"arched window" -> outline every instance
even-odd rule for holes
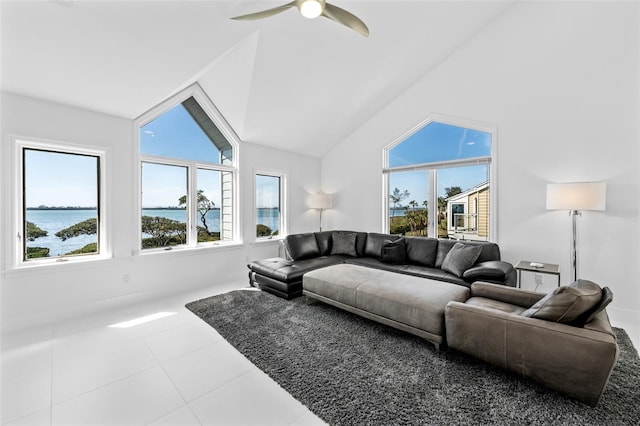
[[[430,117],[385,148],[383,173],[385,186],[384,203],[386,233],[416,235],[446,238],[482,240],[495,240],[495,194],[492,176],[495,172],[493,153],[495,149],[495,131],[492,127],[440,117]]]
[[[238,142],[235,134],[201,89],[195,85],[167,101],[139,119],[140,186],[141,194],[139,203],[140,223],[140,246],[142,250],[223,243],[236,240],[235,210],[236,164]]]

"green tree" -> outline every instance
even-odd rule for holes
[[[208,227],[206,219],[206,214],[210,211],[215,207],[215,202],[211,201],[204,195],[204,191],[200,189],[197,193],[197,209],[200,216],[200,219],[207,233],[211,232]],[[179,198],[179,206],[187,206],[187,197],[188,196],[184,195]]]
[[[43,230],[33,223],[28,221],[26,223],[26,237],[28,241],[35,241],[35,239],[49,235],[47,231]]]
[[[257,237],[261,237],[270,236],[272,235],[272,231],[271,228],[263,224],[257,224],[257,234],[256,232]]]
[[[155,216],[156,217],[146,216],[142,216],[141,224],[142,232],[150,235],[151,243],[145,244],[145,248],[154,247],[162,247],[173,244],[182,244],[186,243],[186,224],[181,222],[163,217]]]
[[[448,198],[455,195],[459,194],[463,192],[461,187],[457,186],[453,186],[451,187],[446,187],[445,190],[446,197],[444,198]]]
[[[57,232],[55,235],[60,238],[64,241],[68,239],[81,235],[91,235],[97,233],[97,218],[91,218],[76,224]]]
[[[402,191],[402,192],[396,187],[393,192],[393,193],[389,195],[391,201],[393,205],[392,212],[392,217],[394,217],[397,206],[402,206],[402,201],[410,196],[410,193],[406,190]]]
[[[75,250],[65,253],[65,256],[70,255],[88,254],[93,253],[97,253],[97,243],[90,243],[86,245],[79,249]]]
[[[36,258],[49,257],[49,248],[37,247],[26,247],[26,259],[32,259]]]

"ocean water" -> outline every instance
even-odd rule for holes
[[[97,242],[97,235],[82,235],[68,239],[65,241],[55,236],[55,233],[75,224],[91,218],[97,218],[97,212],[95,209],[77,210],[50,210],[26,210],[26,217],[27,221],[34,223],[40,228],[48,232],[47,236],[38,238],[33,241],[27,241],[27,247],[40,247],[49,248],[49,252],[50,256],[58,256],[83,247],[88,244]]]
[[[49,248],[51,256],[58,256],[83,247],[88,244],[97,242],[97,235],[81,235],[63,241],[54,234],[61,230],[90,218],[94,218],[98,215],[95,209],[70,210],[66,209],[47,209],[39,210],[26,210],[27,221],[34,223],[43,230],[48,231],[48,235],[27,242],[27,247],[42,247]],[[143,209],[142,215],[164,217],[186,223],[187,214],[185,209]],[[274,209],[258,209],[257,223],[266,225],[271,228],[274,233],[279,227],[279,212]],[[210,231],[217,233],[220,229],[220,210],[210,210],[205,217]],[[198,226],[202,225],[198,216]]]

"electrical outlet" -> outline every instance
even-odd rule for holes
[[[130,275],[128,274],[123,274],[122,277],[122,283],[127,284],[125,283],[129,283],[130,279]]]
[[[536,285],[542,285],[543,283],[543,279],[541,274],[535,274],[534,279]]]

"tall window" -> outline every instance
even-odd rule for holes
[[[256,214],[256,238],[260,239],[269,238],[283,234],[284,220],[283,208],[284,182],[284,177],[280,175],[258,173],[256,176],[255,188],[256,198],[255,202]]]
[[[198,87],[194,86],[168,102],[171,107],[158,115],[153,115],[153,111],[140,121],[141,196],[140,201],[140,245],[143,250],[164,248],[184,247],[233,241],[235,237],[234,209],[236,172],[234,153],[233,133],[218,112]]]
[[[443,238],[490,240],[495,234],[492,218],[491,180],[493,131],[489,128],[480,128],[437,121],[429,119],[385,149],[385,193],[386,227],[389,233],[411,235],[425,235]]]
[[[54,258],[64,260],[75,257],[97,255],[104,251],[104,246],[101,200],[101,169],[105,153],[55,144],[18,141],[18,150],[20,157],[20,162],[22,197],[20,216],[19,244],[19,262],[41,261]]]

